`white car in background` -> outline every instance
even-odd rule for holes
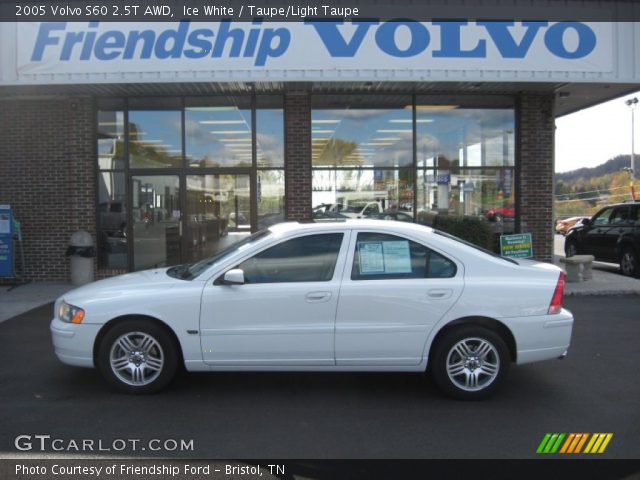
[[[98,368],[109,382],[128,393],[157,392],[171,381],[181,363],[190,371],[294,370],[299,371],[379,371],[430,372],[441,389],[449,395],[465,399],[483,398],[499,387],[512,363],[520,364],[564,357],[569,346],[573,321],[571,313],[561,308],[565,274],[553,265],[527,260],[509,260],[489,253],[433,229],[416,224],[379,220],[347,220],[331,222],[281,223],[253,235],[210,258],[194,264],[138,272],[95,282],[69,292],[56,301],[51,328],[56,355],[64,364]]]

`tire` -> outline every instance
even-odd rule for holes
[[[511,360],[508,349],[503,339],[495,332],[483,327],[472,325],[463,325],[448,332],[439,340],[433,352],[430,371],[435,382],[442,392],[451,397],[463,400],[477,400],[485,398],[494,393],[501,385],[509,369]],[[481,348],[485,354],[475,355]]]
[[[625,246],[622,250],[620,257],[620,270],[623,275],[632,277],[636,277],[640,275],[640,270],[639,259],[637,254],[634,249],[630,246]]]
[[[108,331],[101,340],[97,354],[97,365],[100,372],[109,383],[120,391],[132,394],[146,394],[158,392],[169,384],[176,374],[179,361],[178,347],[174,338],[166,329],[148,320],[140,319],[132,319],[119,323]]]
[[[566,240],[565,242],[564,249],[566,258],[574,256],[578,254],[578,250],[577,243],[573,240]]]

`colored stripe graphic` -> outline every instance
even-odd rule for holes
[[[603,453],[608,445],[613,435],[612,433],[594,433],[584,453],[589,453],[593,454],[598,453]]]
[[[565,433],[547,433],[539,445],[536,453],[552,454],[556,453],[566,435]]]
[[[546,433],[538,447],[536,453],[541,454],[577,454],[581,453],[590,454],[602,454],[606,449],[613,436],[613,433],[571,433],[567,434],[563,433]]]

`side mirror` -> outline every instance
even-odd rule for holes
[[[242,269],[231,269],[225,273],[223,279],[222,283],[225,285],[241,285],[245,284],[245,280],[244,273]]]

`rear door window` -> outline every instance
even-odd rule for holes
[[[357,237],[351,276],[351,280],[410,279],[435,278],[450,278],[455,276],[457,270],[456,265],[453,261],[421,244],[401,237],[387,234],[368,232],[360,232]]]

